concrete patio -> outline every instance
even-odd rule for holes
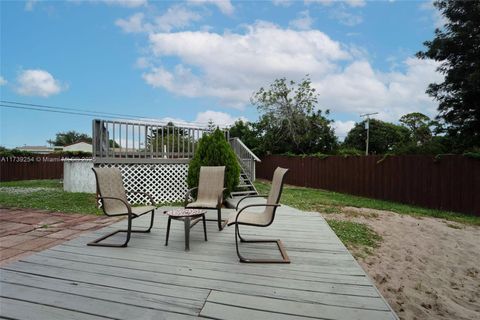
[[[114,229],[123,227],[124,221],[87,234],[1,267],[1,300],[0,317],[22,319],[185,319],[201,317],[220,319],[398,319],[365,273],[319,214],[304,212],[282,205],[272,226],[265,228],[242,228],[242,235],[253,237],[282,238],[291,260],[291,264],[240,264],[235,252],[234,227],[229,227],[219,233],[214,222],[208,223],[208,242],[204,242],[201,223],[192,229],[189,252],[184,251],[184,231],[182,222],[172,222],[169,246],[164,245],[167,219],[162,213],[165,208],[158,209],[155,226],[151,234],[134,234],[127,248],[86,247],[87,242]],[[251,257],[279,257],[275,245],[242,244],[242,253]],[[147,217],[134,220],[134,227],[148,226]],[[233,211],[224,209],[224,216]],[[112,237],[109,241],[120,240]]]

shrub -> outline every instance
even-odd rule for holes
[[[359,156],[364,155],[364,151],[358,150],[360,149],[345,147],[344,147],[337,150],[337,154],[343,156]]]
[[[226,166],[225,177],[225,186],[227,189],[225,196],[229,195],[239,183],[240,167],[237,161],[237,157],[227,141],[223,132],[217,128],[213,133],[205,135],[199,140],[198,147],[193,158],[190,162],[189,167],[187,181],[189,188],[192,188],[198,186],[199,176],[201,166]]]

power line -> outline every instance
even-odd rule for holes
[[[16,109],[32,110],[36,111],[57,113],[74,115],[81,116],[100,117],[112,119],[117,119],[120,117],[124,120],[134,120],[141,121],[147,123],[151,122],[158,123],[162,123],[166,124],[169,122],[177,123],[175,124],[179,125],[189,126],[202,125],[206,126],[210,123],[204,123],[198,122],[192,123],[181,121],[174,121],[176,120],[169,121],[147,118],[149,117],[127,114],[115,113],[96,111],[74,108],[60,107],[54,106],[19,102],[15,101],[0,100],[0,107]],[[225,125],[221,126],[222,127],[226,127]]]
[[[0,104],[1,107],[11,108],[18,109],[32,110],[46,112],[55,113],[59,113],[76,115],[80,115],[96,117],[99,115],[94,114],[78,112],[74,112],[58,110],[50,110],[40,109],[32,107],[18,106],[7,105],[2,103],[3,104]]]
[[[44,105],[27,103],[12,101],[1,100],[0,102],[5,103],[17,105],[27,106],[39,108],[44,108],[48,109],[61,110],[73,111],[90,113],[100,115],[108,115],[125,117],[130,118],[147,118],[139,116],[135,115],[125,114],[106,112],[98,111],[87,110],[76,108],[59,107],[53,106]]]

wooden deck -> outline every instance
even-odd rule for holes
[[[285,206],[280,209],[273,225],[267,228],[242,229],[244,236],[282,238],[292,262],[287,265],[261,264],[239,264],[235,251],[233,226],[219,233],[214,222],[208,223],[208,242],[204,242],[201,223],[192,229],[190,252],[184,252],[183,223],[173,220],[169,246],[164,246],[167,219],[158,210],[155,226],[151,234],[134,234],[128,248],[112,248],[86,247],[87,242],[112,229],[120,227],[124,222],[78,238],[3,267],[1,271],[0,296],[0,318],[23,319],[187,319],[201,317],[219,319],[377,319],[398,319],[364,272],[339,240],[320,215],[302,212]],[[250,244],[241,246],[245,256],[279,257],[275,245]],[[147,226],[147,219],[139,218],[134,226]],[[231,211],[225,210],[225,216]]]

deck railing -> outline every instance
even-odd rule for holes
[[[236,155],[243,170],[247,176],[252,182],[256,180],[255,162],[260,162],[261,160],[243,143],[240,139],[235,137],[230,139],[229,141]]]
[[[93,155],[95,163],[148,163],[171,162],[188,162],[193,156],[198,144],[198,140],[206,133],[211,132],[210,128],[204,127],[182,126],[171,125],[151,122],[137,122],[123,121],[101,120],[93,120]],[[226,139],[228,139],[228,130],[225,130]]]

